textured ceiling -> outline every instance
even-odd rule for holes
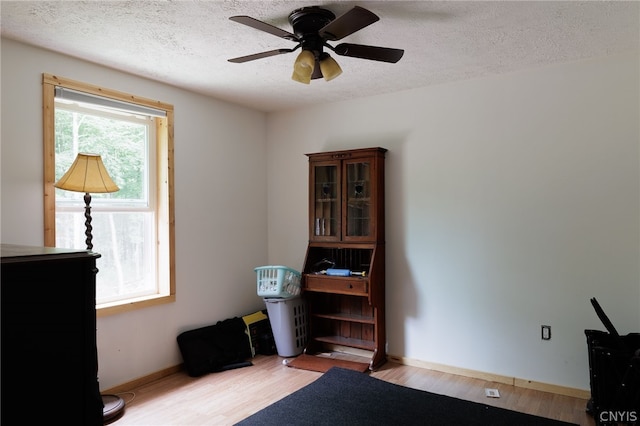
[[[518,1],[514,2],[460,1],[331,1],[140,1],[1,1],[0,6],[2,36],[215,97],[265,111],[274,111],[401,90],[599,56],[640,48],[640,2]],[[339,16],[356,5],[369,9],[380,17],[379,21],[340,41],[405,49],[404,57],[395,64],[332,55],[343,68],[343,74],[333,81],[313,80],[309,86],[291,81],[292,65],[297,53],[291,53],[240,64],[230,63],[226,59],[279,48],[293,48],[294,43],[228,20],[231,15],[247,15],[291,32],[287,17],[295,9],[311,5],[322,5]]]

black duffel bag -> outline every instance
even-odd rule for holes
[[[176,337],[184,361],[184,365],[189,376],[196,377],[212,372],[216,372],[251,365],[251,363],[245,360],[251,357],[251,348],[244,321],[237,317],[218,322],[217,324],[183,332]]]

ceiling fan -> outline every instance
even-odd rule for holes
[[[341,43],[334,47],[330,45],[329,41],[338,41],[379,20],[378,16],[366,9],[356,6],[337,18],[332,12],[319,6],[309,6],[294,10],[287,18],[293,29],[292,33],[248,16],[233,16],[228,19],[298,44],[292,48],[282,48],[230,59],[227,61],[235,63],[241,63],[277,55],[290,53],[301,47],[301,51],[294,64],[292,79],[299,82],[309,84],[312,79],[323,78],[328,81],[340,75],[342,71],[337,63],[324,49],[325,47],[338,55],[394,63],[398,62],[404,54],[404,50],[384,47],[347,43]]]

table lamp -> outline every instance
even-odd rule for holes
[[[86,241],[87,250],[92,250],[93,246],[92,244],[91,207],[90,208],[91,197],[90,193],[109,193],[118,191],[119,187],[115,184],[109,175],[99,154],[78,153],[74,162],[66,173],[55,183],[55,187],[65,190],[79,192],[84,192],[85,210]]]

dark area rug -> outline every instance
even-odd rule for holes
[[[553,426],[570,425],[570,423],[549,419],[414,389],[390,383],[353,370],[333,367],[312,383],[239,422],[237,426],[276,425],[301,426],[306,425],[343,425],[347,426],[396,425],[449,426],[453,425],[502,426]]]

